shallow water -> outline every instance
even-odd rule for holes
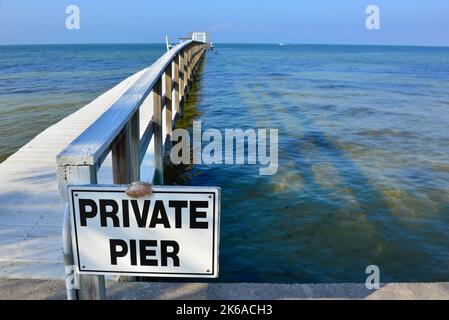
[[[203,128],[279,128],[279,171],[274,177],[260,177],[257,166],[194,166],[184,177],[184,182],[193,185],[215,185],[223,187],[221,262],[222,281],[298,282],[365,282],[365,267],[375,264],[380,267],[382,281],[426,281],[449,280],[449,49],[435,48],[334,46],[312,46],[228,45],[218,47],[219,55],[209,55],[204,66],[198,90],[195,119],[203,121]]]
[[[218,45],[218,54],[208,54],[200,74],[200,79],[186,108],[185,126],[194,119],[202,121],[203,128],[279,128],[279,172],[274,176],[260,176],[257,166],[197,166],[173,169],[182,177],[167,177],[173,183],[220,186],[222,190],[222,218],[220,255],[221,281],[280,282],[365,282],[365,267],[375,264],[380,267],[382,281],[449,281],[449,48],[332,46]],[[43,129],[91,100],[127,76],[151,63],[163,52],[163,46],[125,46],[30,47],[0,47],[0,155],[6,156]]]

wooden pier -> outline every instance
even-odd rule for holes
[[[68,259],[70,239],[63,235],[63,229],[68,227],[66,207],[66,185],[99,183],[106,184],[126,184],[136,181],[146,181],[158,184],[163,184],[163,161],[165,153],[170,147],[170,138],[175,122],[182,113],[184,101],[196,69],[205,54],[206,43],[191,40],[178,45],[165,54],[151,66],[131,76],[89,104],[44,131],[0,165],[0,273],[0,278],[59,280],[65,279],[64,259]],[[81,280],[82,289],[77,293],[84,298],[101,298],[101,292],[96,292],[92,289],[102,281],[101,277],[88,276]]]

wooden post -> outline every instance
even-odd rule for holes
[[[139,111],[136,111],[128,125],[124,129],[119,139],[112,149],[112,159],[113,181],[114,184],[129,184],[133,182],[140,181],[140,122]],[[126,276],[120,276],[115,278],[117,282],[132,282],[136,281],[136,277]]]
[[[180,66],[179,75],[179,84],[180,104],[180,115],[183,116],[184,110],[184,104],[185,100],[184,96],[185,92],[185,80],[184,82],[185,76],[185,68],[184,63],[185,65],[184,56],[184,51],[181,51],[179,55],[179,68]]]
[[[156,83],[153,89],[153,112],[154,134],[153,138],[154,140],[154,152],[155,170],[154,185],[163,185],[163,153],[162,130],[162,80],[163,79],[159,78]]]
[[[195,56],[194,57],[195,50],[195,46],[192,46],[191,53],[191,78],[192,78],[194,66]]]
[[[102,300],[106,299],[105,280],[104,276],[80,275],[79,280],[80,287],[78,291],[78,300]],[[66,171],[67,185],[83,185],[96,184],[97,180],[96,167],[94,166],[67,166]]]
[[[186,48],[187,49],[183,52],[184,68],[184,86],[183,90],[184,94],[184,99],[187,94],[188,90],[188,84],[189,80],[188,75],[188,49]]]
[[[196,42],[193,46],[192,53],[192,75],[195,70],[196,62],[197,55],[196,54],[198,51]]]
[[[194,73],[197,62],[198,54],[197,56],[198,51],[198,47],[197,46],[199,45],[195,44],[194,47],[193,52],[193,56],[192,69],[192,71],[193,69],[192,74]]]
[[[180,112],[180,81],[179,64],[179,60],[178,58],[179,57],[175,58],[173,64],[174,68],[173,73],[174,84],[173,103],[173,107],[175,114],[179,114]]]
[[[191,75],[191,81],[192,79],[195,63],[195,58],[196,60],[195,54],[196,48],[196,44],[194,44],[193,46],[192,44],[191,53],[191,66],[190,68],[191,72],[190,77]]]
[[[191,76],[192,68],[191,70],[192,60],[192,49],[190,46],[187,51],[187,82],[188,90],[190,89],[191,85]]]
[[[197,66],[199,59],[200,54],[199,53],[200,49],[197,44],[195,48],[195,52],[194,55],[195,53],[193,64],[193,77],[197,68]]]
[[[192,79],[193,77],[193,70],[195,67],[195,61],[196,57],[195,54],[196,50],[194,45],[192,48],[192,64],[191,69],[192,71],[190,75]]]
[[[113,181],[114,184],[129,184],[131,179],[131,172],[130,149],[130,140],[131,132],[129,123],[122,132],[118,139],[118,140],[112,148],[112,159]]]
[[[140,181],[140,140],[140,115],[139,110],[137,110],[131,120],[130,125],[131,125],[130,132],[130,148],[129,152],[130,154],[131,172],[130,183]]]
[[[166,133],[166,137],[164,137],[166,152],[171,149],[171,140],[173,125],[172,94],[173,94],[172,85],[172,66],[171,62],[167,67],[165,71],[165,77],[164,75],[165,81],[165,121],[164,128]]]

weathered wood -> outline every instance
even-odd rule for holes
[[[140,166],[141,162],[140,155],[140,115],[137,111],[131,119],[130,128],[130,162],[131,168],[130,179],[130,183],[133,182],[140,181]]]
[[[78,300],[106,300],[105,281],[105,276],[80,275],[80,287],[78,295]]]
[[[136,112],[132,118],[129,125],[126,126],[118,141],[114,146],[112,150],[112,159],[113,163],[112,167],[113,173],[113,180],[114,184],[129,184],[135,181],[140,181],[140,125],[139,112]],[[120,282],[132,282],[137,279],[134,277],[121,276],[116,278]]]
[[[165,115],[164,132],[166,133],[166,137],[164,137],[166,152],[171,149],[171,140],[173,124],[172,98],[173,93],[172,82],[172,63],[167,68],[164,76],[165,82]]]
[[[184,51],[182,51],[179,56],[179,64],[180,68],[179,75],[179,81],[180,101],[180,116],[182,117],[184,113],[185,95],[185,64]]]
[[[131,136],[130,131],[130,127],[131,126],[127,125],[112,148],[112,160],[113,180],[114,184],[126,184],[130,183],[131,177],[130,145]]]
[[[193,72],[194,76],[195,75],[199,67],[201,61],[203,57],[203,52],[204,54],[203,48],[199,48],[197,53],[196,56],[195,64]]]
[[[48,237],[49,241],[46,247],[36,246],[37,242],[35,237],[31,237],[26,234],[21,239],[17,239],[18,235],[9,235],[7,238],[5,234],[0,237],[0,261],[6,261],[36,262],[45,263],[43,262],[59,263],[63,263],[63,255],[61,249],[61,231],[59,228],[59,232]],[[46,229],[48,230],[50,227],[45,228],[37,228],[33,230],[36,232],[40,232]],[[16,226],[11,226],[10,229],[18,228]],[[38,234],[38,238],[42,236],[42,234]],[[9,231],[4,225],[5,230]]]
[[[188,89],[189,89],[191,85],[191,81],[192,63],[192,58],[191,54],[192,49],[190,48],[188,48],[187,51],[187,85]]]
[[[184,89],[185,95],[187,95],[189,82],[189,71],[188,67],[189,63],[188,54],[188,50],[187,48],[185,52],[184,50]]]
[[[180,97],[181,101],[184,100],[185,88],[185,66],[184,51],[182,51],[179,56],[179,64],[180,68],[179,75],[179,83]]]
[[[153,137],[154,141],[155,172],[154,184],[163,185],[163,148],[162,125],[162,79],[159,79],[156,83],[153,89],[153,117],[154,133]]]
[[[174,81],[173,85],[174,89],[173,96],[173,107],[175,114],[179,114],[180,110],[180,95],[179,97],[180,92],[179,85],[180,87],[179,81],[180,83],[179,66],[179,59],[174,59],[173,64],[173,77]]]
[[[64,265],[62,260],[57,263],[53,262],[41,261],[20,261],[11,260],[7,261],[0,261],[0,278],[5,279],[27,279],[50,280],[59,280],[64,281],[65,277],[64,270]]]
[[[106,298],[105,285],[105,281],[104,276],[80,275],[79,279],[80,287],[78,291],[78,298],[81,300],[103,300]],[[92,166],[68,166],[66,171],[67,177],[67,181],[68,185],[76,185],[97,184],[97,178],[96,167]]]

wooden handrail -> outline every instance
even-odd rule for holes
[[[60,153],[57,155],[58,175],[61,193],[65,198],[64,191],[67,179],[66,168],[70,166],[85,166],[94,167],[97,171],[112,150],[114,181],[119,181],[123,183],[140,178],[140,165],[143,160],[152,139],[155,141],[155,156],[156,180],[162,176],[162,162],[164,142],[168,140],[162,136],[162,130],[171,136],[171,119],[174,113],[176,117],[183,111],[181,103],[190,84],[193,70],[203,55],[206,48],[205,44],[193,40],[178,45],[165,54],[143,73],[138,80],[91,125]],[[139,137],[140,128],[139,109],[153,91],[153,117],[147,121],[143,136]],[[165,113],[171,117],[163,123],[161,114],[166,107]],[[162,82],[169,91],[162,94]]]
[[[175,59],[187,49],[195,44],[204,47],[204,44],[192,40],[178,45],[165,54],[159,59],[149,68],[145,72],[122,96],[87,129],[59,154],[57,156],[57,160],[58,166],[75,166],[79,165],[96,166],[100,166],[102,161],[105,159],[110,150],[113,143],[148,96],[153,90],[157,82],[160,81],[162,76]],[[192,65],[186,64],[186,70],[192,69]],[[195,51],[195,55],[204,50],[201,48]],[[185,56],[192,56],[189,49],[187,54],[182,54]],[[143,140],[147,141],[148,137]]]

